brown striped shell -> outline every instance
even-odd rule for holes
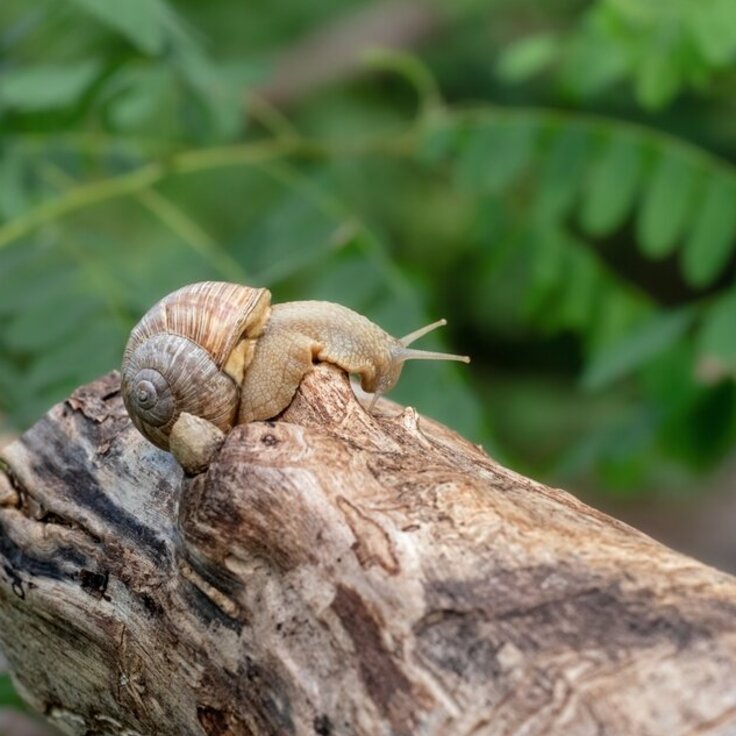
[[[245,340],[251,340],[261,334],[270,313],[270,294],[268,290],[221,282],[203,282],[184,287],[163,298],[143,317],[133,330],[125,349],[122,368],[122,393],[126,408],[135,426],[155,445],[168,451],[170,431],[180,414],[186,412],[209,421],[226,433],[236,422],[241,387],[225,369],[232,352]]]

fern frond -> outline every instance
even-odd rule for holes
[[[568,93],[578,98],[598,98],[614,85],[628,80],[639,104],[648,109],[659,109],[670,103],[685,89],[702,90],[713,76],[732,65],[736,59],[736,5],[730,0],[684,0],[680,2],[630,2],[626,0],[597,0],[578,20],[575,26],[564,33],[541,33],[521,38],[508,46],[497,61],[497,73],[508,83],[519,83],[548,70],[556,69],[561,82]]]
[[[612,234],[632,217],[636,217],[636,240],[642,253],[653,260],[669,256],[687,244],[682,261],[683,277],[695,288],[703,288],[716,280],[736,247],[736,208],[729,205],[736,182],[736,168],[729,162],[683,140],[646,127],[612,119],[546,110],[488,108],[456,112],[434,121],[423,130],[417,155],[433,164],[443,160],[452,164],[457,187],[476,196],[503,196],[511,192],[523,173],[529,193],[526,206],[537,222],[562,223],[574,207],[578,210],[577,222],[587,235],[595,239]]]

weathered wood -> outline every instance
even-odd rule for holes
[[[77,391],[3,452],[5,473],[0,473],[0,642],[25,698],[68,733],[173,736],[290,734],[573,735],[736,734],[736,580],[672,551],[571,497],[502,468],[471,444],[440,425],[384,402],[373,417],[362,411],[341,372],[323,365],[310,374],[281,421],[236,427],[207,473],[186,479],[171,457],[150,445],[131,428],[120,401],[116,374]]]

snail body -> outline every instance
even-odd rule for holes
[[[342,305],[320,301],[298,301],[271,306],[269,290],[219,282],[204,282],[180,288],[157,303],[133,329],[124,353],[122,372],[123,401],[135,426],[155,445],[173,453],[186,469],[200,469],[217,443],[235,424],[270,419],[281,413],[291,402],[304,376],[316,362],[328,362],[360,377],[361,387],[376,398],[394,387],[406,359],[434,359],[468,361],[467,357],[411,349],[410,343],[446,322],[441,320],[397,340],[367,318]]]

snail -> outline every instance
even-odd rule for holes
[[[302,379],[316,362],[328,362],[359,376],[362,389],[374,395],[369,412],[379,396],[395,386],[406,359],[430,359],[469,362],[469,357],[414,349],[409,346],[417,339],[447,323],[442,319],[397,340],[365,317],[344,306],[325,301],[298,301],[272,305],[269,290],[222,282],[202,282],[180,288],[155,304],[132,330],[124,352],[122,368],[122,396],[129,415],[136,428],[155,445],[172,453],[188,473],[203,469],[226,434],[234,425],[276,417],[290,404]]]

